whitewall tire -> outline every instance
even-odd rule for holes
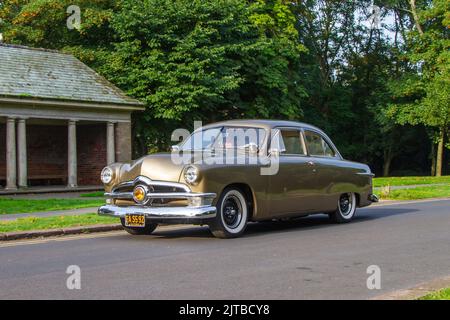
[[[240,236],[245,230],[248,219],[249,212],[247,200],[241,190],[234,188],[226,188],[222,193],[218,200],[216,205],[217,211],[216,218],[209,225],[210,229],[214,236],[221,238],[232,238]]]
[[[356,197],[355,193],[350,192],[348,193],[344,193],[339,196],[337,203],[337,207],[336,211],[330,214],[330,218],[337,223],[344,223],[348,222],[352,220],[355,214],[357,205]]]

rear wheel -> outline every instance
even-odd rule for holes
[[[356,197],[355,193],[345,193],[340,195],[337,204],[337,210],[329,215],[333,222],[340,223],[345,223],[351,221],[354,216],[356,209]]]
[[[226,188],[221,195],[217,202],[217,214],[215,220],[209,224],[210,229],[214,236],[221,238],[234,238],[240,236],[245,230],[248,219],[248,207],[246,199],[241,190],[234,188]]]
[[[148,223],[150,222],[146,221],[145,227],[129,227],[125,226],[125,222],[124,219],[121,218],[121,223],[123,227],[124,230],[133,235],[150,235],[155,230],[158,225],[157,223]]]

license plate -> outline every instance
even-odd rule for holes
[[[145,227],[145,216],[142,214],[126,214],[125,217],[125,226],[130,227]]]

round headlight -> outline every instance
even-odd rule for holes
[[[193,166],[190,166],[186,168],[184,174],[185,181],[189,183],[189,184],[193,184],[198,181],[199,176],[199,172],[197,168]]]
[[[111,168],[107,167],[106,167],[102,170],[101,175],[101,181],[105,184],[109,184],[113,179],[113,170]]]
[[[146,198],[147,192],[146,188],[140,185],[139,185],[135,187],[133,191],[133,197],[134,201],[141,204],[145,202]]]

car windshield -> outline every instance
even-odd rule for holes
[[[252,143],[260,148],[265,137],[265,130],[261,128],[243,127],[215,127],[202,130],[202,129],[196,131],[181,145],[181,150],[218,150],[223,149],[244,148]]]

